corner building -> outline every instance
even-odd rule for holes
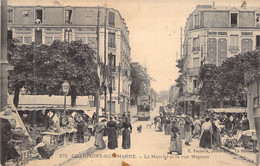
[[[183,76],[184,82],[183,94],[180,99],[181,104],[183,108],[183,113],[192,115],[193,117],[201,114],[200,110],[204,110],[203,106],[198,95],[198,77],[200,66],[204,64],[214,64],[219,67],[227,58],[239,53],[243,53],[260,48],[260,7],[248,7],[245,2],[239,7],[202,5],[198,5],[194,11],[188,16],[184,32],[183,52],[184,64]]]
[[[81,40],[95,50],[99,50],[99,57],[96,58],[100,61],[98,70],[101,84],[105,79],[112,78],[112,95],[111,110],[112,114],[122,114],[128,111],[128,108],[130,100],[130,87],[131,83],[130,78],[130,55],[131,49],[129,43],[129,31],[124,20],[118,11],[112,8],[94,7],[53,6],[8,6],[8,38],[13,38],[17,39],[24,44],[29,44],[34,41],[37,44],[50,44],[55,40],[70,41]],[[100,107],[104,108],[104,95],[100,95]],[[99,26],[99,49],[97,49],[97,29]],[[107,87],[107,110],[109,110],[109,93]],[[94,103],[93,98],[89,97],[93,104]],[[98,11],[100,12],[98,24]],[[111,72],[106,72],[111,68]]]

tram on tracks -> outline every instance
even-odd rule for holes
[[[149,95],[145,95],[141,96],[138,96],[137,101],[137,112],[138,120],[143,121],[145,121],[146,119],[146,121],[150,119],[150,115],[151,105],[150,106],[151,102],[151,99]]]

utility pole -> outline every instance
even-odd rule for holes
[[[180,58],[182,58],[182,28],[181,26],[181,30],[180,41]]]
[[[106,32],[107,25],[106,27],[107,23],[107,7],[106,10],[105,16],[104,27],[104,72],[103,77],[104,81],[103,79],[105,86],[107,85],[106,73],[107,75],[106,68],[107,68],[106,63],[106,58],[107,56],[106,53],[107,55],[106,50],[107,45],[106,38],[107,35]],[[107,88],[105,88],[104,91],[104,103],[105,117],[107,117],[107,113],[106,109],[107,105],[106,107],[107,103]]]
[[[1,0],[1,22],[1,39],[0,43],[1,47],[0,51],[1,56],[0,61],[0,66],[1,70],[0,77],[0,109],[1,112],[6,105],[7,107],[7,102],[8,84],[8,77],[7,68],[8,64],[7,55],[7,0]]]
[[[97,36],[97,58],[98,60],[99,58],[99,29],[100,31],[99,26],[100,13],[100,9],[98,6],[98,10],[97,23],[97,32],[96,30]],[[97,122],[99,122],[99,91],[100,85],[98,85],[98,89],[96,91],[95,96],[96,102],[96,106]],[[98,62],[98,66],[100,66],[100,64],[99,59]]]

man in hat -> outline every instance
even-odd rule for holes
[[[4,111],[0,112],[0,117],[1,135],[1,165],[5,165],[6,161],[11,158],[14,158],[19,156],[18,152],[17,152],[12,144],[11,137],[12,139],[12,133],[11,128],[12,130],[12,124],[11,126],[10,120],[15,120],[14,115],[13,117],[11,108],[7,107],[4,107]],[[10,156],[11,153],[14,156]]]
[[[185,131],[185,145],[188,145],[189,146],[191,141],[192,141],[191,126],[192,125],[191,122],[192,124],[191,118],[187,115],[185,119],[185,123],[184,127]]]

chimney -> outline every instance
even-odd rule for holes
[[[241,6],[243,8],[247,8],[247,5],[246,1],[244,1]]]

